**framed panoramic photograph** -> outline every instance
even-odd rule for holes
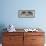
[[[34,18],[35,16],[35,10],[18,10],[18,17],[23,18]]]

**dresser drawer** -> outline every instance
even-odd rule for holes
[[[43,44],[44,42],[44,36],[32,36],[32,43],[35,44]]]
[[[3,43],[7,43],[5,44],[12,43],[19,42],[23,41],[23,36],[4,36],[3,39]]]
[[[23,46],[23,38],[19,36],[20,37],[7,37],[6,39],[4,38],[3,42],[3,46]]]
[[[23,36],[23,32],[4,32],[3,35],[8,36]]]
[[[7,43],[4,44],[3,42],[2,46],[23,46],[23,45],[22,41],[21,43],[16,43],[18,44],[14,43],[10,44],[11,43],[5,44]]]
[[[31,44],[31,46],[44,46],[44,44]]]
[[[44,35],[43,36],[46,34],[43,32],[26,32],[25,31],[24,36],[32,36],[30,35],[35,36],[37,35],[38,36]]]

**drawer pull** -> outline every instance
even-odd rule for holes
[[[31,40],[35,40],[37,39],[33,39]]]
[[[13,38],[9,38],[9,40],[13,40]]]

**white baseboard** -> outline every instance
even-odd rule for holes
[[[0,44],[0,46],[2,46],[2,44]]]

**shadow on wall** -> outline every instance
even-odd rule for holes
[[[7,27],[3,24],[0,24],[0,43],[2,43],[2,38],[3,34],[1,33],[6,32],[6,28],[5,30],[3,29]]]

